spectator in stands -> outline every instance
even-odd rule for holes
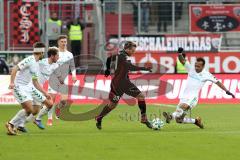
[[[106,3],[105,4],[105,12],[107,13],[111,13],[116,14],[118,9],[118,2],[117,4],[115,0],[110,0]]]
[[[161,32],[162,30],[162,24],[163,26],[163,31],[166,32],[167,32],[167,27],[168,23],[172,20],[172,3],[170,2],[161,2],[159,5],[158,14],[159,18],[158,25],[158,32]]]
[[[47,36],[49,41],[49,45],[50,47],[55,46],[57,46],[57,39],[58,37],[61,33],[62,26],[62,22],[61,19],[60,21],[56,12],[53,12],[51,15],[51,16],[48,21],[47,26]]]
[[[81,23],[80,18],[76,18],[78,19],[74,19],[71,23],[67,25],[67,27],[69,31],[69,37],[71,44],[71,50],[74,56],[79,56],[81,52],[81,45],[83,37],[83,35],[84,25]]]
[[[150,11],[150,4],[149,2],[145,2],[147,1],[145,0],[141,3],[141,16],[142,22],[141,26],[142,28],[141,30],[145,31],[143,32],[148,32],[149,19]]]
[[[150,6],[151,8],[150,2],[147,2],[147,0],[142,0],[144,1],[140,3],[141,5],[140,4],[141,10],[141,18],[140,16],[141,22],[141,31],[148,32],[149,19],[150,15]],[[131,3],[133,7],[133,17],[134,25],[137,26],[138,26],[138,2],[136,1],[132,2]]]
[[[20,58],[18,54],[14,54],[10,59],[8,63],[8,64],[10,68],[10,69],[15,66],[19,63],[21,58]]]
[[[183,6],[183,2],[176,2],[175,5],[175,20],[177,20],[181,19]]]
[[[138,24],[138,3],[134,1],[135,2],[131,2],[133,9],[133,18],[134,26],[137,26]]]
[[[66,17],[64,21],[63,19],[62,26],[62,33],[64,34],[68,34],[68,30],[67,26],[72,22],[72,19],[70,17]]]
[[[0,57],[0,74],[9,74],[9,68],[5,61],[5,60]]]

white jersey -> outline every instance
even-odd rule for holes
[[[186,62],[185,65],[186,70],[188,71],[188,75],[186,85],[184,90],[180,96],[180,99],[191,99],[196,97],[197,99],[199,92],[204,85],[207,81],[210,81],[214,83],[217,83],[218,81],[211,73],[205,70],[199,73],[196,72],[195,67],[190,65],[189,62]]]
[[[60,66],[61,65],[72,59],[73,59],[73,54],[70,52],[66,50],[67,51],[63,52],[59,51],[59,58],[57,62]]]
[[[72,53],[66,50],[67,51],[63,52],[59,51],[59,58],[57,62],[59,65],[63,67],[63,69],[60,69],[63,71],[64,70],[65,72],[65,69],[67,74],[69,70],[69,67],[71,71],[73,76],[76,76],[76,72],[75,67],[74,58]]]
[[[39,83],[43,85],[47,80],[49,80],[50,75],[57,69],[59,65],[56,63],[49,64],[48,59],[49,58],[45,58],[39,61]]]
[[[19,62],[17,66],[19,67],[20,71],[17,73],[14,84],[17,85],[28,85],[32,80],[33,79],[38,79],[38,76],[39,64],[36,60],[34,56],[32,56],[34,55],[30,56],[24,59],[20,62]]]

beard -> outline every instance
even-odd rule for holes
[[[40,55],[39,60],[42,60],[44,56],[41,56]]]

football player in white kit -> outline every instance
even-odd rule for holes
[[[166,119],[166,123],[170,123],[171,120],[176,120],[177,123],[194,124],[198,126],[199,128],[203,129],[204,127],[200,117],[196,117],[195,119],[185,117],[187,113],[187,111],[191,109],[195,106],[197,105],[199,92],[204,85],[207,81],[211,81],[217,85],[229,95],[235,98],[235,97],[231,92],[226,89],[224,85],[209,72],[208,71],[204,69],[205,64],[205,60],[202,58],[197,58],[195,65],[196,66],[191,66],[185,59],[182,55],[183,51],[183,48],[179,48],[178,51],[179,54],[178,57],[180,61],[185,67],[188,72],[188,76],[185,89],[180,97],[180,101],[176,109],[176,111],[171,114],[167,113],[168,112],[163,112],[163,115]]]
[[[44,83],[49,80],[50,75],[52,74],[56,74],[56,77],[60,77],[60,74],[57,69],[59,65],[56,63],[59,58],[59,51],[57,47],[50,47],[48,50],[47,54],[48,58],[45,58],[39,61],[39,69],[38,74],[39,78],[39,82],[43,88]],[[27,132],[26,128],[24,127],[26,122],[32,121],[35,120],[34,123],[41,129],[43,129],[45,128],[43,124],[41,122],[41,117],[49,111],[49,109],[45,106],[42,107],[41,111],[40,113],[39,110],[42,104],[39,102],[34,100],[33,103],[34,108],[35,110],[33,114],[29,115],[26,121],[22,121],[18,128],[18,130],[23,132]],[[55,95],[49,93],[52,98],[53,102],[55,101]],[[39,113],[36,118],[36,120],[34,116],[35,115],[38,113],[38,111]]]
[[[9,89],[13,89],[13,94],[17,101],[21,104],[22,108],[10,121],[6,123],[7,133],[10,135],[15,135],[17,134],[16,129],[18,128],[19,122],[27,118],[33,111],[32,101],[35,100],[42,103],[49,108],[51,108],[53,104],[53,102],[50,96],[42,87],[39,83],[38,80],[38,72],[39,66],[38,61],[42,59],[44,55],[45,50],[45,46],[42,42],[38,42],[33,45],[33,55],[26,58],[21,61],[18,65],[14,67],[11,73],[11,77],[10,82]]]
[[[75,83],[77,79],[76,78],[76,73],[74,59],[73,54],[67,50],[67,38],[69,38],[65,35],[60,35],[58,38],[58,39],[59,58],[57,62],[60,67],[61,67],[60,71],[61,76],[60,80],[62,80],[61,84],[57,90],[56,91],[49,86],[48,92],[54,94],[56,97],[56,93],[60,91],[61,96],[59,104],[53,105],[56,106],[56,118],[58,118],[58,114],[60,113],[60,108],[65,106],[66,105],[68,96],[67,91],[68,90],[67,85],[64,85],[64,78],[67,78],[67,76],[69,72],[69,68],[70,68],[72,75],[72,79],[73,83]],[[48,118],[47,125],[52,125],[52,117],[53,111],[55,107],[53,107],[48,113]],[[62,94],[61,92],[62,90],[63,92]]]

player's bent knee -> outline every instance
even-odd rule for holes
[[[31,114],[33,109],[32,104],[32,102],[31,101],[27,101],[21,104],[23,108],[26,112],[29,116]]]
[[[32,108],[30,107],[26,107],[24,108],[28,116],[29,115],[32,113]]]
[[[191,107],[189,105],[185,104],[181,105],[180,104],[180,108],[185,111],[186,111]]]
[[[176,117],[181,117],[183,115],[184,111],[182,108],[178,108],[176,111]]]
[[[34,115],[38,114],[39,111],[41,106],[35,105],[34,104],[32,114]]]
[[[29,115],[33,112],[32,111],[31,109],[25,109],[25,110],[28,116]]]

